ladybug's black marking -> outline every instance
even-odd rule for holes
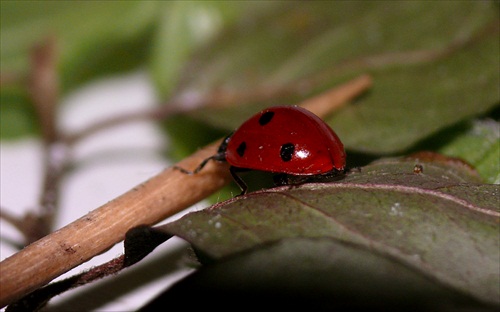
[[[239,156],[242,157],[243,157],[244,154],[246,149],[246,143],[244,142],[242,142],[238,147],[236,150]]]
[[[295,149],[294,144],[290,143],[286,143],[282,145],[280,149],[280,156],[283,161],[287,162],[291,160]]]
[[[271,111],[268,111],[263,114],[262,115],[259,119],[259,121],[258,121],[261,126],[263,126],[267,124],[271,121],[274,116],[275,113]]]

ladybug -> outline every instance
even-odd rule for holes
[[[247,186],[237,173],[248,170],[257,170],[275,173],[275,184],[281,185],[301,183],[312,180],[328,180],[341,176],[344,172],[346,161],[346,156],[343,145],[334,131],[321,119],[306,109],[296,106],[275,106],[263,110],[251,117],[232,133],[227,136],[221,144],[216,154],[206,159],[192,172],[179,167],[175,167],[186,174],[197,174],[210,160],[221,161],[227,161],[230,165],[230,173],[242,191],[241,195],[246,194]]]

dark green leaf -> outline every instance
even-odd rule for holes
[[[260,249],[236,255],[222,261],[204,267],[175,285],[139,311],[157,311],[168,305],[180,304],[190,301],[190,308],[233,310],[235,302],[242,303],[248,309],[265,307],[271,310],[298,310],[311,311],[366,310],[400,311],[404,310],[419,311],[434,311],[482,307],[475,300],[427,277],[412,268],[385,254],[378,254],[362,247],[326,238],[311,239],[298,238],[283,240],[277,243],[264,246]],[[189,300],[195,292],[197,300]]]
[[[251,114],[264,106],[287,103],[294,104],[313,94],[344,81],[358,73],[367,72],[373,75],[374,85],[370,93],[355,104],[343,110],[328,120],[349,150],[374,154],[399,152],[409,149],[422,140],[449,126],[486,112],[498,104],[500,79],[498,11],[491,2],[341,2],[282,2],[263,13],[245,16],[239,24],[225,30],[219,38],[197,54],[183,76],[181,94],[194,94],[200,98],[215,89],[240,95],[241,100],[237,100],[238,107],[231,109],[204,110],[192,115],[216,127],[232,130]],[[273,93],[280,96],[270,99],[264,95]]]
[[[145,226],[138,226],[127,231],[124,243],[125,254],[124,259],[124,266],[126,267],[134,264],[141,260],[151,252],[159,245],[171,238],[171,235],[166,235],[165,233],[158,231],[153,228],[143,225]]]
[[[342,181],[335,183],[315,183],[292,188],[284,187],[262,192],[257,192],[216,205],[209,209],[189,214],[175,222],[164,225],[162,229],[168,233],[182,237],[194,245],[200,253],[212,259],[218,259],[286,238],[306,237],[310,238],[327,237],[350,243],[397,260],[416,271],[456,290],[470,295],[482,301],[500,304],[500,273],[497,268],[500,262],[499,211],[498,199],[500,186],[480,184],[477,174],[462,163],[436,155],[423,154],[410,158],[380,161],[350,174]]]

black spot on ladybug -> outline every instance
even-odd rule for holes
[[[259,123],[262,127],[263,126],[269,123],[272,119],[274,115],[274,112],[270,111],[268,111],[263,114],[262,115],[259,119]]]
[[[237,151],[238,155],[241,157],[243,157],[244,154],[246,149],[246,143],[244,142],[242,142],[238,147],[236,151]]]
[[[294,144],[290,143],[286,143],[282,145],[280,149],[280,156],[283,161],[287,162],[291,160],[295,149]]]

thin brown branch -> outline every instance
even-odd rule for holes
[[[11,214],[3,208],[0,212],[0,219],[1,219],[9,223],[21,233],[22,233],[26,240],[32,238],[39,237],[40,233],[46,233],[47,230],[46,225],[43,219],[43,216],[30,212],[21,217],[17,217]],[[20,249],[24,247],[26,243],[10,241],[9,242],[13,246]]]
[[[103,278],[117,273],[126,267],[124,264],[125,256],[122,255],[98,266],[81,273],[43,287],[21,299],[21,300],[9,305],[6,311],[10,312],[23,311],[38,311],[46,305],[50,299],[71,289],[88,284]]]
[[[287,95],[295,95],[309,91],[305,86],[312,86],[313,84],[306,83],[307,78],[284,86],[274,87],[264,86],[251,90],[215,90],[210,93],[195,97],[181,97],[175,98],[169,102],[157,107],[150,109],[138,111],[108,118],[90,125],[76,132],[65,135],[62,135],[61,141],[65,144],[69,146],[73,145],[95,133],[108,128],[130,122],[145,120],[162,120],[171,115],[181,113],[185,113],[203,107],[223,107],[232,106],[236,103],[247,102],[260,102]]]
[[[58,137],[58,133],[56,123],[56,113],[59,94],[59,86],[58,77],[56,69],[57,61],[57,51],[55,38],[49,38],[33,48],[31,55],[31,73],[29,83],[29,88],[32,100],[36,109],[41,127],[42,136],[47,145],[56,141]]]
[[[59,136],[59,132],[57,126],[57,108],[59,97],[59,85],[57,69],[57,62],[58,58],[56,42],[55,38],[52,37],[45,40],[40,44],[34,47],[31,56],[31,73],[29,83],[29,88],[33,104],[37,112],[38,118],[40,124],[44,146],[43,154],[44,158],[43,177],[43,184],[39,201],[39,210],[34,217],[39,221],[35,231],[24,232],[26,244],[33,242],[46,235],[52,231],[54,218],[58,207],[59,193],[59,183],[66,160],[61,154],[64,150],[57,142]]]
[[[7,312],[26,311],[38,311],[44,307],[50,299],[71,289],[86,285],[105,277],[119,273],[120,271],[137,263],[161,244],[173,236],[153,229],[147,226],[140,226],[134,228],[127,232],[124,244],[125,253],[105,263],[65,279],[49,284],[34,291],[17,301],[9,305],[6,310]]]
[[[4,306],[51,281],[51,280],[101,253],[123,239],[128,229],[140,225],[149,225],[154,224],[198,202],[218,190],[231,180],[227,164],[210,162],[203,171],[195,175],[186,175],[177,170],[169,168],[110,202],[100,207],[63,228],[37,241],[0,263],[0,282],[2,289],[0,296],[0,307]],[[339,92],[346,87],[350,96],[330,99],[329,104],[333,107],[339,107],[338,103],[353,99],[370,87],[372,81],[364,76],[337,87]],[[214,154],[218,147],[220,140],[201,149],[177,164],[184,168],[194,168],[204,159]]]
[[[9,223],[13,226],[20,231],[21,231],[22,225],[23,221],[22,223],[21,218],[19,218],[11,214],[6,210],[2,207],[0,207],[0,218]]]
[[[108,118],[105,120],[94,123],[76,132],[61,136],[61,142],[68,146],[68,147],[74,145],[80,141],[96,133],[105,129],[131,122],[134,122],[144,120],[162,120],[167,116],[185,111],[182,107],[183,105],[172,104],[168,103],[151,109],[137,111]]]
[[[37,211],[30,212],[21,218],[14,219],[4,214],[1,217],[15,226],[24,236],[25,240],[24,245],[28,245],[51,232],[58,205],[59,193],[59,181],[67,159],[61,155],[64,150],[57,143],[59,132],[57,128],[57,107],[59,95],[59,86],[57,70],[57,50],[55,38],[48,38],[33,48],[31,55],[31,64],[28,82],[28,87],[31,98],[36,111],[42,135],[43,145],[44,170],[42,188]]]

